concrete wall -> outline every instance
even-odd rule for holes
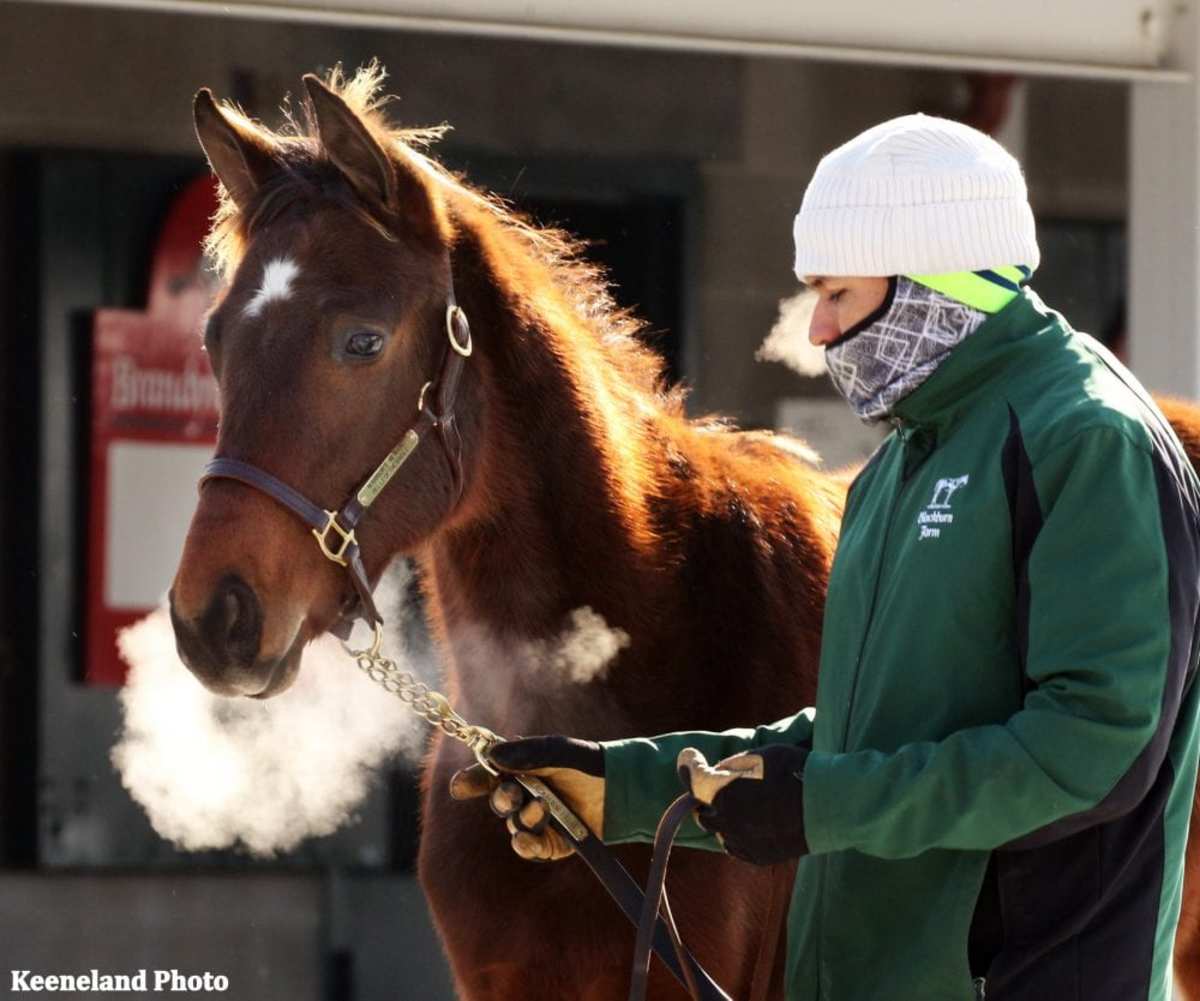
[[[742,62],[732,59],[368,30],[351,30],[244,20],[10,2],[0,6],[0,34],[12,56],[0,61],[0,142],[170,152],[195,152],[189,109],[196,88],[208,85],[224,97],[232,94],[269,122],[284,93],[300,89],[300,75],[341,62],[349,68],[378,56],[390,70],[389,89],[403,98],[395,112],[406,124],[452,123],[457,141],[473,148],[536,156],[567,152],[592,155],[696,158],[736,155]]]
[[[250,874],[231,872],[217,875],[147,874],[127,875],[63,873],[50,876],[0,874],[0,972],[6,997],[12,970],[29,970],[36,974],[149,971],[174,969],[185,975],[209,973],[229,977],[229,989],[223,994],[186,992],[185,997],[227,997],[243,1001],[324,1001],[331,998],[450,1000],[453,994],[418,886],[409,878],[347,875]],[[108,997],[142,997],[146,995],[117,993]]]
[[[779,300],[796,293],[796,281],[792,271],[791,226],[808,178],[824,152],[881,119],[915,110],[923,74],[891,69],[864,70],[854,66],[778,61],[751,61],[743,64],[737,150],[734,155],[709,157],[701,164],[703,220],[697,264],[695,331],[698,363],[692,373],[699,407],[733,413],[754,425],[773,425],[778,397],[829,393],[825,380],[802,380],[780,365],[755,362],[753,352],[777,318]]]

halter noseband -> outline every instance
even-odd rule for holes
[[[309,525],[320,551],[328,559],[346,569],[358,599],[344,604],[341,616],[331,631],[346,640],[356,619],[363,618],[378,632],[383,620],[374,602],[355,529],[366,512],[431,429],[437,431],[453,477],[455,504],[462,495],[461,438],[456,424],[454,408],[462,371],[472,352],[471,330],[465,313],[457,304],[451,279],[445,315],[447,343],[438,377],[424,384],[418,398],[418,416],[387,455],[338,511],[325,509],[279,479],[255,465],[235,459],[216,457],[206,464],[199,485],[215,478],[233,479],[261,491],[285,507]],[[436,403],[431,407],[427,399],[431,389]]]

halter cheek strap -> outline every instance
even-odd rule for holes
[[[463,368],[472,351],[471,333],[465,312],[457,305],[451,283],[445,315],[447,342],[438,378],[424,385],[418,399],[418,417],[387,455],[338,511],[323,508],[295,489],[259,467],[237,459],[216,457],[205,466],[199,485],[215,478],[232,479],[258,490],[293,512],[309,526],[323,556],[346,569],[358,599],[346,607],[331,631],[345,640],[357,618],[362,618],[377,629],[384,622],[373,600],[372,590],[362,559],[356,529],[362,517],[431,430],[436,431],[449,465],[453,484],[452,506],[460,500],[463,488],[462,447],[454,410]]]

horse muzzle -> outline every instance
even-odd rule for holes
[[[205,608],[198,616],[190,617],[179,608],[174,589],[170,596],[170,615],[180,658],[201,683],[216,695],[267,697],[285,689],[294,679],[298,669],[302,643],[298,634],[282,656],[263,656],[261,649],[264,616],[262,607],[252,588],[236,574],[226,574],[216,585]]]

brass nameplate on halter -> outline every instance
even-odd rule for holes
[[[548,813],[559,822],[569,835],[578,842],[584,841],[591,833],[587,827],[566,805],[545,782],[534,776],[518,774],[512,777],[528,792],[543,803]]]
[[[356,496],[361,506],[365,508],[371,505],[390,480],[416,447],[419,441],[419,436],[415,430],[410,429],[401,440],[385,458],[359,490]]]

